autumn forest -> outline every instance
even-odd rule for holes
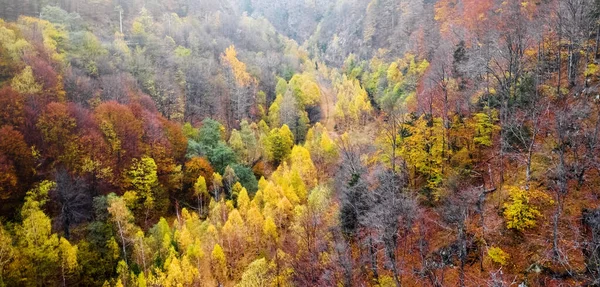
[[[0,0],[0,286],[99,286],[108,287],[183,286],[256,287],[269,286],[382,286],[600,286],[600,0]]]

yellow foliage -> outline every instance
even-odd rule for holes
[[[269,266],[265,258],[260,258],[252,262],[246,269],[243,274],[240,282],[235,286],[240,287],[258,287],[269,286],[270,282],[269,270]]]
[[[336,85],[337,97],[337,101],[335,107],[334,115],[339,124],[350,126],[366,123],[367,118],[369,117],[373,110],[366,91],[356,79],[348,79],[346,75],[344,75],[340,83]]]
[[[501,265],[506,265],[510,257],[510,255],[498,247],[490,247],[488,251],[488,255],[492,260],[492,261]]]
[[[531,201],[536,200],[546,202],[553,203],[552,199],[547,194],[535,189],[531,189],[528,191],[523,188],[516,186],[508,186],[507,189],[509,193],[509,202],[504,204],[504,216],[507,224],[507,228],[522,231],[526,229],[535,227],[537,219],[542,216],[539,208]]]
[[[61,28],[53,24],[48,21],[32,17],[27,17],[23,16],[18,19],[18,24],[28,27],[32,27],[36,26],[41,28],[42,32],[43,42],[45,47],[50,54],[51,58],[55,61],[61,63],[65,60],[65,56],[64,49],[68,41],[68,33]]]
[[[33,74],[31,66],[26,66],[23,71],[12,79],[11,86],[14,90],[22,94],[37,94],[42,90],[42,86],[36,82],[35,78]]]
[[[298,102],[301,106],[303,108],[310,106],[317,106],[320,102],[321,96],[321,92],[319,86],[311,75],[305,73],[294,75],[290,81],[288,86],[292,91]]]
[[[264,234],[267,238],[268,242],[275,242],[278,240],[278,236],[277,227],[272,217],[268,216],[264,221],[263,232]]]
[[[238,60],[236,51],[234,45],[230,45],[225,51],[221,58],[231,69],[233,73],[235,79],[239,86],[247,86],[251,84],[254,80],[250,74],[246,70],[246,64]]]
[[[222,248],[219,244],[215,244],[211,253],[211,264],[213,275],[219,282],[223,282],[227,277],[227,263],[225,255]]]

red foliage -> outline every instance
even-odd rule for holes
[[[116,102],[112,101],[100,104],[95,110],[94,115],[97,123],[102,131],[107,142],[113,141],[112,147],[116,148],[112,150],[112,154],[117,158],[117,165],[114,170],[120,170],[124,166],[132,159],[141,155],[141,149],[140,145],[143,132],[142,129],[142,123],[136,117],[128,106],[122,105]],[[117,138],[111,138],[110,132],[114,132]],[[119,144],[114,144],[117,139]]]
[[[11,125],[15,127],[20,127],[25,123],[24,114],[24,103],[25,99],[22,95],[15,91],[9,86],[4,86],[0,91],[0,125]]]
[[[37,83],[41,84],[43,89],[43,103],[47,103],[53,101],[65,101],[65,93],[63,88],[62,77],[47,59],[42,58],[38,56],[27,54],[24,58],[25,62],[31,67]],[[40,99],[37,100],[39,103]]]
[[[44,142],[42,147],[41,147],[46,155],[53,159],[57,159],[61,157],[73,157],[78,156],[73,154],[69,155],[65,154],[68,152],[72,154],[73,150],[67,151],[67,145],[72,144],[75,139],[75,135],[76,123],[75,119],[70,116],[68,106],[65,104],[53,102],[48,104],[37,121],[37,126],[41,133]]]
[[[27,189],[33,168],[34,162],[32,154],[30,149],[26,143],[22,134],[10,126],[1,126],[0,131],[0,199],[17,198],[21,198]]]

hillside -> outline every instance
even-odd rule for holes
[[[0,286],[518,286],[600,286],[600,12],[600,0],[239,0],[207,1],[175,0],[0,0]]]

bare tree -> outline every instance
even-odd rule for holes
[[[92,218],[92,198],[88,191],[87,185],[82,178],[74,178],[64,169],[59,169],[56,174],[56,187],[50,194],[57,204],[59,209],[58,214],[57,221],[63,229],[65,238],[69,239],[72,226],[86,221]]]
[[[377,185],[370,195],[371,201],[367,219],[369,223],[377,232],[377,238],[383,245],[387,261],[387,265],[392,272],[396,286],[401,286],[402,276],[402,272],[399,268],[397,254],[400,240],[406,240],[406,236],[411,232],[413,224],[417,218],[418,205],[415,199],[408,194],[404,189],[407,185],[405,177],[391,170],[381,168],[375,171],[377,180]]]

